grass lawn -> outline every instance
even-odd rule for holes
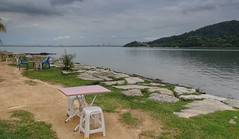
[[[34,120],[33,114],[30,113],[26,111],[18,110],[20,111],[13,111],[11,117],[18,120],[5,121],[1,120],[0,121],[0,138],[3,139],[47,139],[53,139],[57,138],[56,133],[51,129],[51,125],[44,122]]]
[[[230,124],[227,122],[231,119],[235,118],[233,119],[238,123],[239,123],[239,119],[233,117],[235,116],[239,117],[239,111],[225,111],[223,112],[219,111],[211,114],[203,115],[189,119],[181,118],[173,114],[173,112],[178,111],[185,109],[184,105],[193,101],[184,101],[182,100],[176,103],[161,103],[153,101],[147,99],[149,95],[146,89],[143,91],[144,97],[131,97],[125,96],[120,93],[121,89],[118,89],[102,84],[101,85],[111,90],[112,93],[101,94],[97,95],[95,102],[98,105],[105,111],[112,112],[117,112],[116,109],[118,108],[122,108],[139,109],[145,111],[153,117],[162,121],[163,125],[163,132],[159,137],[153,136],[156,138],[178,138],[182,139],[201,138],[213,138],[217,139],[224,138],[239,138],[239,124]],[[28,77],[56,83],[60,83],[68,87],[87,85],[93,84],[97,84],[99,82],[91,81],[86,81],[76,78],[76,74],[70,75],[61,75],[61,69],[52,67],[52,69],[48,69],[41,71],[24,71],[23,75]],[[126,122],[130,123],[132,119],[135,120],[132,124],[140,122],[132,118],[130,114],[126,113],[122,117]],[[94,95],[87,95],[86,98],[88,101],[92,100]],[[165,86],[173,91],[174,86],[170,85]],[[152,133],[148,134],[144,133],[146,137],[148,135],[152,137]]]

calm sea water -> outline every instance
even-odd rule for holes
[[[34,52],[43,52],[58,53],[52,57],[60,57],[66,49],[67,53],[72,53],[76,54],[75,62],[99,67],[110,68],[116,71],[132,74],[136,74],[155,79],[160,79],[165,82],[198,88],[201,90],[206,91],[206,93],[229,98],[234,98],[239,99],[239,49],[186,49],[164,48],[135,48],[113,47],[0,47],[0,50],[8,50],[8,51],[25,53]]]

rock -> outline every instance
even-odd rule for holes
[[[106,77],[108,76],[97,76],[97,77],[107,81],[111,81],[113,79]]]
[[[143,96],[143,95],[140,89],[131,89],[133,90],[123,91],[121,93],[127,96]]]
[[[118,85],[123,84],[126,82],[123,80],[119,80],[121,81],[117,81],[105,82],[101,82],[107,85],[115,85],[120,84]]]
[[[176,87],[175,87],[174,91],[178,94],[176,95],[187,94],[191,94],[196,92],[196,90],[194,89],[188,89],[184,87],[180,87],[178,86]]]
[[[74,72],[70,71],[62,71],[62,74],[65,75],[72,74]]]
[[[114,72],[106,70],[99,69],[101,70],[96,70],[95,74],[94,72],[93,75],[94,76],[98,77],[103,76],[110,77],[114,77],[115,73],[114,75]]]
[[[199,116],[197,115],[212,113],[217,111],[234,110],[232,111],[236,110],[232,108],[232,107],[225,104],[221,102],[214,100],[204,99],[206,100],[199,101],[195,101],[186,105],[184,105],[190,109],[181,110],[183,111],[179,112],[174,112],[174,114],[178,115],[180,117],[189,118],[195,116]]]
[[[236,124],[236,123],[232,118],[228,123],[232,124]]]
[[[88,73],[82,73],[77,76],[77,77],[83,80],[87,80],[98,81],[103,81],[103,79],[94,77],[92,74]]]
[[[114,76],[114,78],[118,79],[120,78],[124,78],[131,77],[129,75],[121,73],[116,73]]]
[[[122,86],[112,86],[119,89],[140,89],[151,88],[149,86],[135,85],[126,85]]]
[[[129,77],[124,79],[129,83],[127,84],[134,84],[140,82],[144,82],[144,80],[140,78],[136,77]]]
[[[76,73],[82,73],[86,72],[86,70],[77,70]]]
[[[82,69],[92,69],[93,67],[85,65],[78,64],[74,64],[74,68],[71,69],[77,69],[75,70]]]
[[[164,94],[153,93],[153,95],[152,93],[148,99],[150,100],[159,101],[157,102],[162,102],[175,103],[179,101],[179,99],[173,96],[169,96]]]
[[[239,108],[239,100],[235,99],[227,99],[224,101],[222,101],[230,106]]]
[[[162,94],[171,95],[169,96],[174,96],[174,93],[170,90],[166,88],[163,88],[156,87],[152,88],[148,88],[150,89],[147,91],[152,92],[160,92]]]
[[[199,95],[182,95],[179,97],[185,100],[193,100],[208,99],[220,101],[225,101],[228,99],[221,97],[219,97],[207,94],[203,94]]]
[[[155,83],[151,83],[148,85],[157,86],[165,86],[165,84]]]

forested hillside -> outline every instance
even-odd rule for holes
[[[141,45],[137,45],[140,46],[161,47],[239,47],[239,21],[233,20],[232,21],[228,21],[206,26],[202,28],[179,35],[175,36],[161,38],[153,41],[144,43],[144,45],[141,44],[143,43],[137,42]],[[133,47],[137,46],[136,42],[132,43],[134,44],[133,46],[129,43],[124,46],[126,47]]]

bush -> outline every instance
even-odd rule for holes
[[[75,56],[75,54],[67,54],[65,49],[65,53],[62,57],[63,59],[63,63],[64,65],[63,70],[70,70],[73,66],[73,61],[72,61]]]

